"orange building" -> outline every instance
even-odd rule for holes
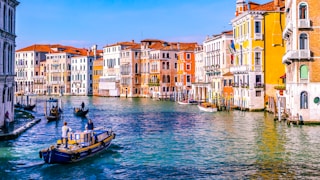
[[[179,96],[178,95],[178,100],[190,98],[194,98],[189,96],[189,91],[190,91],[192,87],[191,86],[195,81],[195,58],[194,49],[196,48],[196,44],[194,43],[190,43],[190,44],[186,46],[178,51],[177,56],[178,60],[177,61],[177,75],[176,86]]]
[[[97,96],[101,95],[99,93],[99,79],[101,75],[102,77],[103,71],[103,58],[100,58],[96,60],[93,63],[93,76],[92,74],[93,82],[93,96]]]

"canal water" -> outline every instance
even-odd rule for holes
[[[320,143],[320,126],[298,126],[274,121],[272,115],[261,112],[245,112],[239,111],[208,113],[200,112],[196,106],[180,105],[174,102],[164,101],[157,101],[146,98],[135,99],[96,97],[62,97],[64,113],[62,119],[56,122],[47,122],[43,116],[44,97],[38,97],[37,115],[43,120],[14,140],[0,142],[0,179],[159,179],[277,179],[281,178],[296,179],[301,178],[312,179],[320,176],[320,161],[319,157]],[[76,117],[72,114],[73,108],[80,106],[82,100],[90,110],[88,117],[94,121],[95,126],[105,126],[113,129],[117,135],[110,148],[95,156],[75,164],[59,165],[44,164],[43,160],[39,158],[39,150],[54,144],[61,134],[61,127],[64,121],[75,131],[84,129],[87,119]]]

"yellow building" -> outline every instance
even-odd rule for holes
[[[263,4],[254,3],[254,2],[245,3],[245,0],[237,0],[236,9],[236,17],[232,20],[234,39],[234,51],[235,61],[230,70],[234,75],[234,100],[235,105],[242,109],[249,110],[263,110],[266,104],[275,104],[274,101],[276,98],[276,88],[283,84],[281,77],[285,72],[285,68],[281,61],[285,50],[284,43],[282,39],[282,30],[285,25],[283,8],[284,10],[284,0],[276,0]]]

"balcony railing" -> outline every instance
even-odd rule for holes
[[[255,33],[254,35],[254,39],[257,40],[263,40],[263,34],[261,33]]]
[[[248,88],[249,87],[248,83],[242,83],[241,86],[243,88]]]
[[[254,84],[254,87],[257,88],[264,88],[264,84],[263,84],[259,82],[258,82]]]
[[[236,66],[230,67],[230,72],[233,73],[242,73],[250,71],[249,70],[249,66],[247,65],[243,65],[239,66]]]
[[[288,37],[290,33],[291,33],[293,29],[293,25],[292,22],[286,22],[288,23],[285,28],[282,35],[284,39],[288,39],[285,37]]]
[[[232,83],[232,87],[239,87],[239,84],[237,83]]]
[[[283,63],[287,63],[287,62],[291,63],[292,60],[310,59],[311,59],[311,54],[310,50],[292,50],[290,51],[289,51],[283,56],[282,61]]]
[[[298,28],[305,29],[306,28],[310,28],[311,27],[310,24],[310,20],[308,19],[299,19],[298,22]]]

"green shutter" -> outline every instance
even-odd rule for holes
[[[303,65],[300,67],[300,78],[303,79],[308,79],[308,70],[307,66]]]

